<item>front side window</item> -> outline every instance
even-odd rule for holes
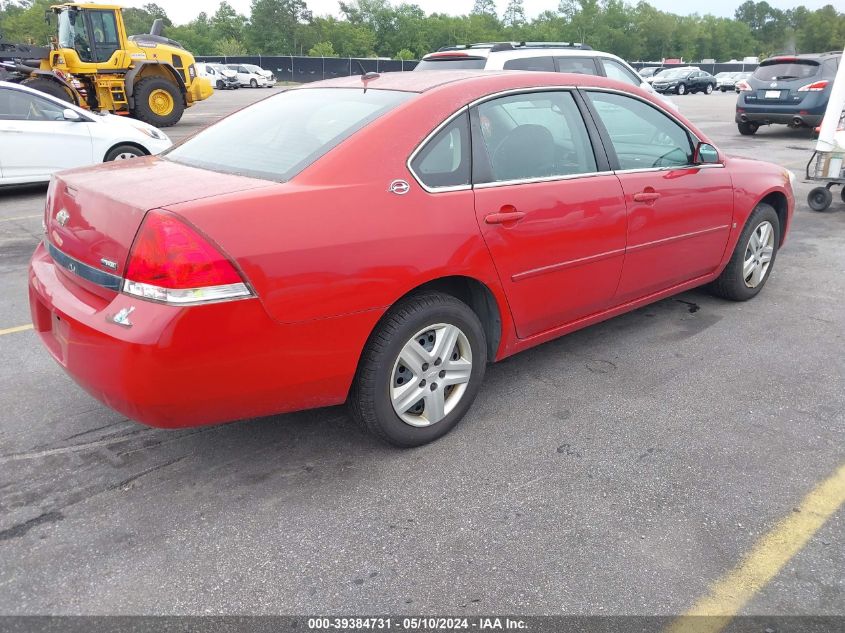
[[[597,168],[592,146],[582,117],[572,95],[565,91],[547,91],[502,97],[480,104],[477,109],[481,138],[472,140],[482,146],[472,155],[484,157],[487,164],[480,166],[476,173],[476,182],[500,182],[518,180],[546,179],[595,172]]]
[[[411,167],[418,178],[429,188],[437,188],[470,185],[471,165],[469,141],[469,127],[468,116],[465,112],[457,117],[434,136],[413,159]]]
[[[543,71],[552,72],[556,71],[553,58],[549,56],[541,56],[539,57],[531,57],[512,59],[505,62],[503,68],[508,70]]]
[[[615,80],[620,81],[637,86],[640,86],[642,82],[641,78],[640,78],[626,68],[621,64],[611,59],[602,59],[602,63],[607,77]]]
[[[21,91],[4,88],[0,88],[0,120],[52,121],[64,121],[63,108],[45,99]]]
[[[393,108],[413,97],[413,93],[377,89],[305,88],[290,90],[266,99],[233,114],[192,137],[166,154],[167,158],[176,162],[210,170],[278,181],[287,181],[353,134]]]
[[[688,165],[692,163],[693,148],[687,131],[679,124],[656,108],[638,99],[615,93],[595,92],[588,92],[589,98],[606,129],[619,163],[619,168],[623,170],[659,168]]]

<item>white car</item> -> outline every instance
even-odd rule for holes
[[[237,72],[237,77],[240,85],[244,87],[250,87],[254,88],[263,87],[269,87],[275,84],[275,79],[270,71],[266,71],[255,65],[247,64],[228,64],[227,67]]]
[[[658,94],[627,62],[612,54],[594,50],[588,45],[577,43],[547,42],[499,42],[445,47],[436,52],[425,55],[414,70],[443,70],[466,69],[542,71],[586,74],[604,76],[637,86],[655,95],[677,111],[678,107],[670,98]]]
[[[213,63],[197,62],[195,66],[198,76],[208,78],[216,90],[231,89],[236,89],[240,87],[236,72],[222,64]]]
[[[104,162],[160,153],[173,144],[167,135],[156,128],[140,121],[104,113],[91,112],[22,85],[0,81],[0,185],[9,185],[50,181],[51,174],[57,171]]]

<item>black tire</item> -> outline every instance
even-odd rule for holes
[[[844,204],[845,202],[845,187],[844,185],[840,192],[840,196]]]
[[[468,305],[450,295],[430,293],[409,297],[391,308],[371,335],[363,352],[348,399],[350,414],[362,428],[386,442],[399,447],[415,447],[434,441],[454,428],[470,408],[479,390],[486,368],[486,336],[478,317]],[[443,419],[428,426],[417,427],[403,421],[396,412],[390,399],[390,388],[395,378],[394,369],[403,348],[417,333],[429,326],[442,323],[457,326],[467,339],[472,355],[472,366],[466,389],[452,410]]]
[[[752,122],[739,122],[737,125],[739,131],[741,135],[754,135],[759,128],[759,124]]]
[[[822,212],[828,209],[832,203],[833,199],[833,194],[827,187],[816,187],[809,192],[807,200],[808,204],[813,211]],[[843,194],[843,199],[845,199],[845,194]]]
[[[131,154],[135,157],[144,156],[148,154],[145,151],[138,147],[133,145],[123,144],[124,145],[119,145],[109,150],[104,159],[104,162],[110,162],[116,160],[122,156],[120,155],[125,155]],[[128,158],[126,156],[122,159]]]
[[[226,87],[224,82],[221,80],[217,80],[215,88],[218,90],[222,90]]]
[[[257,88],[258,86],[257,80],[253,79],[251,79],[250,82],[250,87],[253,88]]]
[[[183,96],[176,84],[162,77],[155,76],[143,78],[135,83],[133,92],[135,105],[132,115],[138,119],[156,127],[168,127],[177,123],[181,118],[185,108]],[[173,107],[170,113],[165,115],[154,113],[150,106],[150,95],[157,90],[162,90],[168,93],[173,101]]]
[[[709,285],[710,291],[717,296],[734,301],[745,301],[754,297],[762,290],[774,267],[780,242],[781,232],[779,216],[771,205],[764,203],[760,203],[751,214],[740,236],[731,258],[719,277]],[[772,256],[767,270],[759,283],[753,287],[747,286],[743,272],[743,267],[747,248],[752,235],[763,221],[768,221],[774,229],[774,236]]]
[[[687,94],[687,88],[685,84],[681,83],[679,83],[675,90],[676,94],[681,95]]]
[[[41,77],[35,77],[24,80],[21,84],[69,103],[73,104],[74,100],[70,92],[58,82],[53,80]]]
[[[712,84],[707,84],[706,88],[705,89],[705,94],[709,95],[713,92],[713,88]]]

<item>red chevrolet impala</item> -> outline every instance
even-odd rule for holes
[[[789,173],[773,164],[725,156],[693,125],[642,90],[600,77],[546,73],[440,71],[347,78],[309,85],[273,96],[232,115],[161,156],[66,172],[54,178],[47,195],[44,238],[30,262],[30,297],[33,322],[46,349],[83,388],[115,410],[147,424],[164,427],[200,425],[347,402],[355,419],[378,436],[401,447],[423,444],[447,433],[465,415],[479,391],[486,364],[591,324],[705,283],[728,300],[749,300],[765,285],[791,220],[794,202]]]

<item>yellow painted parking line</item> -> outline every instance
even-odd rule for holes
[[[798,508],[759,540],[740,564],[713,584],[709,594],[698,601],[688,613],[675,620],[667,629],[667,633],[717,633],[726,627],[751,598],[770,582],[837,510],[845,504],[845,463],[834,474],[820,484],[806,496]]]
[[[0,329],[0,336],[26,331],[33,329],[33,324],[29,324],[5,329]]]
[[[33,215],[19,216],[15,217],[5,218],[0,218],[0,222],[13,221],[31,219],[39,218],[43,217],[43,214],[35,214]]]

